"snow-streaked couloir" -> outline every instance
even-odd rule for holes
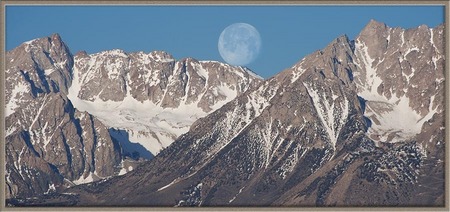
[[[114,129],[110,130],[112,137],[128,138],[130,143],[139,143],[155,156],[160,150],[168,146],[180,135],[188,131],[192,123],[198,119],[219,108],[239,95],[260,82],[263,79],[244,67],[236,67],[214,61],[198,61],[192,58],[188,58],[177,61],[170,55],[161,51],[155,51],[147,54],[142,52],[126,53],[120,50],[111,50],[90,55],[84,54],[75,55],[72,85],[69,90],[68,97],[78,110],[87,112],[97,117],[107,126]],[[130,149],[127,151],[143,151],[138,149]]]

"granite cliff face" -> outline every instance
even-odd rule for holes
[[[71,53],[58,35],[54,33],[53,37],[37,39],[23,44],[10,52],[6,56],[7,65],[6,76],[6,127],[6,191],[7,197],[24,196],[52,191],[61,186],[73,185],[89,175],[95,175],[95,177],[104,177],[114,175],[116,167],[120,165],[121,159],[120,147],[108,136],[108,129],[94,117],[89,114],[83,113],[75,109],[66,96],[72,80],[72,71],[73,59]]]
[[[6,54],[6,106],[5,110],[6,124],[6,192],[8,198],[41,194],[72,186],[126,173],[136,167],[136,160],[150,159],[159,152],[161,148],[166,147],[182,133],[186,131],[195,120],[213,111],[236,96],[261,81],[259,77],[244,67],[233,67],[213,61],[198,61],[191,58],[176,61],[166,52],[152,52],[148,54],[141,52],[128,54],[120,50],[107,51],[91,55],[82,52],[73,56],[58,34],[49,37],[36,39],[25,43]]]
[[[39,196],[36,200],[13,199],[9,203],[15,205],[59,204],[85,206],[89,205],[168,206],[369,206],[444,206],[444,91],[443,25],[433,28],[422,26],[412,29],[391,28],[382,23],[371,21],[353,41],[344,35],[337,38],[322,50],[314,52],[289,68],[255,86],[248,86],[234,98],[193,123],[188,130],[151,160],[145,162],[127,174]],[[199,106],[205,94],[215,96],[214,88],[209,89],[201,98],[190,97],[189,92],[173,92],[173,101],[166,102],[164,93],[172,91],[171,86],[188,87],[189,83],[202,83],[201,77],[196,80],[195,74],[202,75],[200,69],[190,69],[198,64],[206,70],[217,63],[205,62],[172,62],[170,57],[161,52],[155,52],[159,57],[159,70],[173,70],[160,92],[154,90],[141,97],[133,96],[132,83],[138,81],[139,77],[128,83],[129,72],[116,69],[123,82],[109,87],[119,93],[114,101],[123,101],[129,97],[165,108],[181,107],[182,102],[195,102],[196,106],[206,112],[209,107]],[[77,104],[102,101],[110,103],[102,94],[102,89],[83,91],[77,92]],[[88,72],[74,67],[73,83],[85,82],[76,79]],[[146,91],[154,89],[149,81],[142,89]],[[71,89],[77,87],[72,84],[68,93],[71,100],[75,99]],[[164,81],[166,74],[159,74],[156,78]],[[169,83],[174,76],[180,76],[176,82]],[[191,76],[192,81],[183,80],[183,76]],[[80,59],[75,59],[75,64],[80,63]],[[226,70],[227,65],[218,65]],[[96,115],[101,120],[106,116]],[[119,64],[130,64],[125,61]]]
[[[365,115],[370,118],[372,126],[369,132],[370,137],[375,141],[393,142],[410,138],[421,132],[422,125],[436,114],[441,116],[444,108],[444,82],[444,44],[444,30],[443,25],[431,29],[424,25],[414,29],[391,28],[382,23],[371,21],[356,39],[355,44],[358,58],[355,63],[361,71],[354,73],[359,94],[365,101],[366,110]]]
[[[250,88],[255,86],[263,80],[245,67],[235,67],[213,61],[198,61],[192,58],[186,58],[176,62],[167,52],[157,51],[146,54],[142,52],[132,53],[126,53],[120,50],[113,50],[90,55],[80,53],[75,56],[74,75],[73,83],[68,96],[77,109],[93,114],[109,127],[113,128],[112,133],[113,137],[120,138],[124,137],[134,143],[138,143],[153,155],[157,154],[161,149],[167,147],[180,135],[188,131],[191,124],[196,120],[217,109],[224,104]],[[143,155],[144,150],[126,149],[131,152],[137,151]]]

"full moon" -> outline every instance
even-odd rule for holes
[[[261,47],[261,38],[259,33],[256,28],[249,24],[245,23],[235,23],[225,28],[220,35],[218,42],[218,49],[221,56],[228,64],[235,65],[246,65],[250,63],[256,59],[259,54]]]

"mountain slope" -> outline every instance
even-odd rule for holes
[[[381,40],[384,34],[376,29],[383,27],[389,31],[394,30],[372,20],[354,42],[343,36],[339,37],[321,51],[314,52],[292,67],[267,80],[258,87],[247,91],[211,114],[196,121],[189,130],[156,157],[128,174],[105,181],[71,188],[66,191],[74,194],[71,204],[84,205],[159,205],[173,206],[200,205],[301,205],[305,206],[336,205],[380,205],[391,206],[414,205],[443,205],[444,184],[443,169],[443,129],[443,72],[442,37],[438,36],[428,39],[422,39],[421,28],[407,30],[397,29],[411,34],[407,44],[393,34],[388,40],[393,43],[402,43],[410,47],[396,51]],[[417,90],[427,90],[432,85],[427,83],[406,83],[405,88],[389,82],[400,77],[380,72],[387,71],[380,64],[396,63],[401,60],[414,65],[401,69],[413,78],[423,78],[420,73],[432,73],[436,89],[427,97],[418,97],[413,93]],[[413,131],[396,126],[400,132],[393,132],[382,122],[375,120],[386,120],[397,113],[374,105],[379,102],[404,109],[407,115],[415,112]],[[419,45],[436,47],[436,51],[412,51]],[[390,51],[394,51],[393,56],[385,58],[384,62],[377,62]],[[430,30],[436,34],[442,34],[443,26]],[[382,133],[380,137],[373,138],[375,133]],[[381,99],[369,99],[375,95]],[[396,97],[398,101],[388,102]],[[414,69],[416,65],[423,69]],[[402,82],[408,78],[400,78]]]
[[[354,63],[362,70],[355,73],[355,81],[358,87],[358,93],[365,101],[366,110],[365,114],[370,118],[372,125],[369,134],[374,141],[384,141],[393,142],[411,138],[421,132],[421,126],[435,114],[442,113],[444,97],[443,93],[444,85],[444,60],[443,56],[444,52],[443,38],[444,32],[443,24],[436,28],[429,28],[423,25],[415,29],[390,28],[384,24],[372,20],[356,39],[355,44],[358,58]]]
[[[24,43],[6,54],[6,105],[5,109],[6,125],[6,184],[5,189],[7,198],[26,197],[45,193],[122,174],[132,170],[143,158],[150,159],[188,129],[195,120],[211,112],[262,80],[245,67],[234,67],[211,61],[198,61],[192,58],[176,61],[168,54],[163,52],[153,52],[147,55],[141,52],[128,54],[119,50],[107,51],[91,55],[80,53],[74,57],[57,33],[49,37],[37,39]]]
[[[54,33],[53,37],[37,39],[23,44],[5,55],[7,62],[6,79],[8,83],[6,90],[6,160],[6,184],[5,188],[7,197],[24,196],[52,191],[61,186],[67,186],[79,182],[88,177],[104,177],[114,175],[116,168],[121,163],[120,148],[109,136],[107,128],[93,116],[77,111],[66,97],[72,78],[71,68],[73,61],[70,51],[58,35]]]
[[[91,113],[97,117],[110,128],[114,128],[112,136],[123,137],[125,133],[130,142],[140,144],[148,151],[155,155],[163,148],[167,147],[180,135],[188,131],[191,124],[196,120],[215,110],[249,88],[256,86],[262,79],[245,68],[226,65],[215,61],[200,61],[190,58],[175,61],[172,56],[164,52],[156,51],[147,54],[140,52],[128,54],[120,50],[112,50],[89,55],[83,53],[75,55],[74,78],[73,84],[70,88],[68,97],[74,104],[77,109]],[[135,151],[134,148],[127,151]]]

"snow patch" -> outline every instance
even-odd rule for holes
[[[126,89],[127,93],[125,98],[122,102],[108,101],[102,101],[99,96],[85,100],[78,97],[82,86],[99,74],[100,68],[105,67],[110,78],[116,78],[122,75],[122,71],[126,69],[129,62],[130,57],[120,50],[111,50],[90,55],[89,59],[76,59],[73,71],[73,80],[68,92],[68,97],[76,109],[83,112],[87,112],[97,117],[107,127],[126,131],[130,142],[140,144],[154,155],[158,154],[160,150],[168,146],[180,135],[187,132],[194,121],[214,111],[233,99],[237,96],[239,85],[236,88],[226,83],[222,83],[218,86],[210,89],[205,89],[204,94],[199,94],[199,98],[207,92],[215,92],[216,95],[226,97],[210,106],[212,110],[207,113],[201,108],[198,105],[201,98],[194,102],[187,104],[187,95],[182,98],[179,106],[175,108],[165,108],[161,105],[164,98],[170,98],[172,94],[167,88],[173,85],[177,79],[173,78],[176,73],[169,74],[167,87],[163,91],[162,98],[154,102],[151,100],[139,101],[132,97],[130,89]],[[140,79],[144,78],[147,85],[156,86],[160,84],[161,75],[160,70],[152,70],[148,64],[165,60],[164,55],[158,52],[154,52],[147,54],[140,52],[136,54],[137,60],[141,60],[138,64],[138,68],[140,72],[138,76]],[[191,63],[199,76],[205,79],[208,84],[209,73],[203,61],[198,63]],[[246,68],[238,68],[225,65],[215,62],[229,69],[235,70],[237,75],[245,77],[243,72]],[[180,63],[175,63],[171,71],[176,72],[180,67]],[[124,87],[130,88],[131,81],[126,79]],[[115,62],[104,57],[114,55]],[[189,79],[193,76],[188,76],[188,91],[191,85],[191,81]],[[170,57],[167,61],[173,61]],[[247,80],[248,77],[242,80]]]
[[[298,79],[305,71],[304,67],[303,69],[302,67],[304,60],[303,58],[300,63],[295,66],[294,67],[293,71],[292,72],[293,76],[291,78],[291,83],[292,83],[298,80]]]
[[[29,45],[33,43],[33,42],[37,40],[38,39],[34,39],[32,40],[31,40],[24,42],[25,44]]]
[[[157,191],[160,191],[165,189],[176,183],[177,183],[177,179],[174,180],[170,183],[158,189]]]
[[[100,53],[97,53],[101,55],[106,55],[115,56],[127,58],[129,56],[122,50],[118,49],[114,49],[112,50],[104,51]]]
[[[242,187],[239,191],[233,198],[229,200],[229,203],[233,202],[236,198],[243,190],[245,187],[246,186]]]
[[[67,63],[67,59],[66,58],[63,62],[59,62],[54,64],[55,66],[61,69],[64,69],[64,67]]]
[[[331,103],[329,102],[323,94],[315,90],[313,86],[306,84],[308,83],[303,82],[303,84],[307,90],[308,93],[312,100],[314,108],[315,108],[321,122],[325,129],[327,133],[333,148],[335,148],[336,144],[340,131],[346,122],[348,117],[349,107],[348,101],[343,95],[343,101],[337,103],[339,104],[335,104],[338,97],[334,98]]]
[[[47,100],[49,95],[46,95],[44,100],[39,109],[38,108],[38,112],[36,113],[34,118],[30,126],[29,127],[29,132],[31,132],[32,131],[32,127],[38,119],[40,114],[41,114],[42,110],[46,104]]]
[[[357,40],[355,44],[356,48],[356,53],[360,59],[355,61],[357,66],[361,69],[366,70],[365,85],[358,94],[360,96],[366,100],[366,109],[364,115],[372,120],[372,124],[368,131],[368,133],[374,141],[394,142],[410,138],[419,133],[424,122],[430,119],[436,111],[430,108],[428,114],[422,117],[409,106],[409,99],[405,96],[398,97],[394,94],[389,98],[377,92],[377,88],[381,85],[382,81],[377,75],[377,68],[378,64],[373,64],[374,59],[373,59],[368,55],[367,46],[363,43]],[[402,72],[402,76],[405,77],[407,83],[409,84],[410,79],[414,76],[415,71],[413,67],[412,73],[408,75]],[[407,50],[404,55],[408,55],[411,51],[420,51],[418,47],[412,47]],[[401,35],[402,41],[402,47],[405,42],[404,39],[404,31]],[[439,58],[432,58],[434,64]],[[401,62],[405,58],[400,58]],[[435,97],[430,97],[431,101]],[[410,85],[411,87],[415,87],[415,85]]]
[[[45,75],[48,76],[54,72],[55,71],[52,67],[51,69],[48,69],[44,70]]]
[[[390,41],[391,33],[391,28],[389,28],[388,35],[386,39],[389,45]]]
[[[57,129],[60,127],[65,120],[63,119],[61,119],[60,123],[55,128],[53,131],[52,135],[48,137],[45,137],[44,140],[44,147],[43,145],[44,149],[45,149],[48,144],[49,144],[55,133],[59,132],[58,131]],[[47,126],[43,127],[46,128],[46,127]]]
[[[195,64],[197,72],[199,75],[200,76],[205,79],[206,83],[208,81],[209,75],[209,74],[206,69],[205,70],[201,64]]]
[[[402,31],[401,34],[401,38],[402,42],[400,46],[403,46],[405,42],[404,35],[404,31]]]
[[[381,78],[377,76],[377,72],[376,68],[374,68],[373,64],[374,60],[370,57],[368,52],[368,48],[365,44],[358,40],[355,42],[356,50],[356,54],[359,55],[359,58],[362,58],[362,61],[355,61],[355,65],[356,65],[362,70],[366,69],[364,70],[366,71],[365,82],[366,87],[365,87],[363,92],[368,94],[365,96],[369,95],[373,95],[378,96],[377,89],[381,84],[382,82]]]
[[[219,87],[218,85],[218,92],[222,95],[226,96],[227,99],[224,101],[228,101],[227,102],[232,100],[236,95],[237,97],[237,92],[238,91],[234,90],[228,86],[223,84],[222,83]]]
[[[269,106],[271,101],[276,94],[278,87],[269,87],[267,82],[264,86],[260,86],[259,89],[252,93],[248,95],[248,101],[246,105],[247,110],[252,110],[256,113],[255,114],[254,118],[259,117],[263,110]],[[246,113],[250,115],[250,112]]]
[[[164,108],[155,104],[149,100],[141,102],[133,98],[129,91],[123,102],[117,102],[109,100],[105,101],[97,98],[93,101],[87,101],[79,98],[78,94],[81,89],[82,80],[80,80],[79,72],[78,68],[74,68],[74,77],[68,96],[75,108],[83,112],[87,112],[95,116],[107,126],[113,128],[126,130],[129,134],[131,142],[139,143],[155,155],[163,148],[169,146],[174,140],[178,136],[188,131],[191,124],[197,119],[206,115],[204,111],[196,106],[197,102],[187,105],[181,105],[177,108]],[[221,90],[224,94],[232,96],[227,96],[227,102],[238,95],[226,86],[222,86]],[[216,105],[217,108],[222,105]]]
[[[433,28],[428,29],[430,30],[430,42],[434,49],[435,53],[439,53],[439,51],[434,42],[434,35]],[[435,69],[437,69],[437,61],[442,58],[440,54],[438,54],[438,56],[433,55],[432,60],[432,61],[434,65]]]
[[[282,179],[285,179],[288,173],[290,173],[293,171],[299,160],[301,158],[306,154],[307,150],[308,149],[304,149],[302,150],[300,146],[297,146],[292,153],[292,154],[289,155],[286,160],[283,161],[283,163],[277,171],[277,172]],[[292,140],[288,145],[286,149],[289,149],[294,142]],[[301,155],[299,157],[299,151],[302,151]]]
[[[16,131],[18,129],[16,127],[12,126],[11,126],[6,130],[5,137],[6,137],[10,135]]]
[[[413,47],[411,48],[410,48],[406,51],[404,55],[405,55],[405,56],[414,51],[420,52],[419,51],[421,50],[417,47]]]
[[[406,73],[402,71],[402,76],[404,76],[406,78],[408,86],[409,84],[409,82],[413,75],[414,75],[415,71],[414,67],[413,69],[412,67],[411,73],[409,75],[405,74]]]
[[[20,105],[22,99],[25,93],[28,93],[30,90],[29,86],[26,84],[22,82],[21,82],[15,86],[11,93],[11,95],[10,99],[6,105],[5,106],[5,117],[7,117],[15,112],[15,108],[16,110]]]
[[[47,191],[45,192],[44,193],[44,194],[48,194],[52,192],[56,191],[55,184],[49,184],[49,187]]]
[[[125,174],[133,170],[133,167],[131,166],[125,167],[124,162],[123,160],[121,166],[122,167],[118,174],[118,176],[124,175]]]
[[[96,179],[100,178],[97,176],[92,172],[90,172],[88,176],[85,178],[82,176],[80,176],[80,178],[74,181],[72,181],[73,183],[77,185],[89,183],[95,181],[95,179]]]
[[[425,116],[421,116],[409,106],[409,99],[404,96],[398,100],[396,104],[391,104],[384,102],[375,102],[367,104],[366,116],[371,117],[375,117],[379,122],[379,124],[373,122],[371,127],[368,132],[370,134],[377,135],[377,140],[387,142],[395,142],[410,138],[420,133],[423,124],[427,121],[431,119],[433,115],[437,112],[437,108],[432,109],[433,105],[434,95],[430,99],[429,112]],[[378,105],[387,108],[383,110],[372,108]],[[390,138],[391,133],[395,133],[397,136]],[[383,111],[377,113],[373,111]]]
[[[258,75],[252,71],[246,68],[242,69],[249,74],[251,76],[255,78],[263,80],[264,78]]]

